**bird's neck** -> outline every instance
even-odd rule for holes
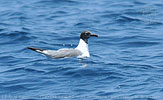
[[[82,39],[80,39],[78,46],[74,49],[76,49],[80,50],[82,53],[82,55],[80,56],[89,57],[90,57],[88,46],[88,44]]]

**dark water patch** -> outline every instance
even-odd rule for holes
[[[86,92],[91,92],[93,90],[87,89],[77,88],[72,91],[77,92],[78,92],[78,91],[82,93],[83,91]]]
[[[116,46],[129,47],[147,47],[161,45],[161,43],[162,39],[160,38],[148,37],[144,36],[146,37],[142,36],[129,36],[119,37],[121,36],[117,37],[117,36],[115,37],[111,36],[109,37],[100,37],[100,40],[97,40],[97,43],[100,43],[101,45],[106,44],[108,44],[108,46],[114,46],[118,45]]]
[[[163,7],[163,4],[161,3],[157,3],[153,5],[160,7]]]
[[[33,36],[28,36],[30,33],[22,31],[17,31],[13,32],[9,32],[5,33],[7,32],[3,33],[5,32],[1,33],[0,38],[4,39],[3,40],[3,41],[0,42],[0,44],[11,44],[22,43],[32,40],[30,39],[34,39],[37,37]]]
[[[129,84],[125,83],[122,83],[118,86],[122,89],[130,89],[131,87],[135,87],[134,90],[131,91],[136,91],[136,88],[139,88],[138,90],[142,90],[146,88],[145,87],[140,89],[141,88],[139,87],[147,86],[149,84],[147,83],[140,83],[140,81],[138,82],[135,81],[131,82]],[[133,83],[134,82],[136,83]]]
[[[121,15],[121,17],[120,15],[118,19],[117,17],[117,21],[116,19],[117,23],[124,23],[135,22],[139,23],[140,22],[144,22],[142,20],[135,17],[133,17],[125,15]]]
[[[141,69],[147,70],[151,70],[157,68],[151,65],[139,64],[133,66],[140,66]]]
[[[55,8],[61,5],[69,5],[80,4],[76,1],[68,0],[43,0],[39,1],[32,4],[35,5],[38,7],[43,7],[43,5],[47,5],[51,6]]]
[[[7,27],[11,25],[9,24],[4,22],[0,22],[0,26],[2,27],[6,27],[7,25]]]
[[[47,74],[47,75],[59,73],[61,74],[65,73],[70,74],[76,73],[74,72],[68,72],[75,69],[75,68],[66,67],[68,68],[66,68],[58,67],[56,68],[49,68],[45,70],[51,70],[45,73]]]
[[[76,77],[76,75],[79,76],[92,76],[101,74],[97,72],[92,70],[87,70],[89,69],[85,70],[84,69],[82,70],[76,70],[72,71],[74,70],[68,71],[67,70],[64,74],[64,75],[68,75]]]
[[[87,24],[85,23],[78,23],[73,26],[83,26]]]
[[[109,72],[103,73],[100,75],[103,76],[104,74],[105,77],[100,79],[99,81],[101,82],[105,82],[105,80],[109,80],[108,81],[110,80],[111,82],[115,81],[113,82],[118,82],[125,79],[126,75],[127,74],[121,71],[120,73],[116,73],[119,71],[115,72],[117,71],[110,72],[112,71],[107,71]]]
[[[12,86],[8,86],[4,88],[7,90],[9,91],[7,92],[12,91],[14,90],[15,92],[18,91],[24,91],[29,89],[26,88],[22,85],[14,85]]]
[[[96,95],[101,96],[107,96],[113,95],[117,93],[115,90],[115,92],[113,91],[108,92],[102,91],[98,92],[97,91]],[[109,98],[110,97],[108,97],[108,98]]]
[[[57,13],[58,14],[67,14],[67,12],[65,11],[57,11],[53,14]]]
[[[13,11],[11,10],[4,10],[6,11],[1,11],[1,14],[0,15],[3,16],[7,16],[11,15]],[[2,16],[1,18],[3,18]]]
[[[24,13],[15,11],[7,11],[9,12],[4,12],[6,13],[2,14],[2,19],[8,23],[10,22],[8,21],[15,21],[13,20],[17,21],[15,20],[19,21],[18,20],[23,22],[24,21],[28,19],[29,19]],[[16,25],[17,25],[17,23],[13,24]]]
[[[1,32],[5,31],[5,29],[0,29],[0,33]],[[1,24],[1,23],[0,22],[0,24]]]
[[[143,12],[141,11],[134,11],[136,10],[129,8],[131,9],[126,9],[124,12],[125,15],[136,16],[142,16]]]
[[[71,70],[74,70],[76,68],[69,67],[65,68],[67,67],[62,68],[64,67],[59,67],[55,66],[57,67],[52,68],[54,67],[45,69],[48,70],[45,74],[48,75],[59,74],[57,73],[62,74],[64,74],[62,73],[67,72]]]
[[[52,63],[44,63],[43,61],[38,61],[38,60],[37,61],[35,60],[35,61],[32,61],[32,62],[35,62],[31,64],[31,66],[35,66],[35,67],[54,66],[55,67],[55,64]],[[46,61],[48,61],[48,59],[52,59],[52,58],[47,58],[47,60]],[[30,62],[31,62],[31,61]]]
[[[120,7],[124,8],[133,7],[134,5],[130,3],[126,2],[120,1],[122,3],[117,2],[110,4],[111,9],[112,7],[116,9],[119,9],[115,7],[117,7],[122,8]]]
[[[40,73],[38,74],[42,73],[45,73],[45,71],[38,70],[29,68],[26,68],[22,70],[25,70],[26,72],[35,73]]]
[[[13,41],[18,41],[20,44],[20,41],[26,42],[31,40],[29,39],[35,38],[33,37],[26,36],[22,36],[18,38]]]
[[[20,28],[24,31],[30,33],[28,32],[32,29],[25,27]]]
[[[11,44],[9,45],[14,44],[22,44],[27,42],[31,40],[30,39],[34,38],[35,37],[22,36],[13,40],[9,40],[1,42],[0,44],[2,45],[6,45]],[[21,41],[23,42],[20,42]]]
[[[122,46],[129,47],[137,47],[135,48],[140,47],[147,47],[157,45],[161,44],[158,42],[147,42],[143,41],[145,42],[141,41],[137,41],[139,42],[132,42],[122,43]]]
[[[52,20],[56,18],[60,18],[62,16],[58,15],[54,15],[46,17],[47,20]],[[40,17],[42,16],[40,15],[39,15]],[[61,22],[60,24],[62,24]],[[58,22],[58,24],[59,24],[59,23]]]
[[[97,61],[96,61],[90,58],[91,59],[83,59],[85,58],[81,59],[78,61],[82,64],[91,64],[94,65],[102,63]],[[99,56],[96,55],[98,58]],[[91,55],[94,56],[95,56],[95,55]]]
[[[2,73],[9,73],[7,72],[11,73],[15,73],[15,72],[19,73],[23,73],[23,72],[36,74],[37,73],[41,74],[42,72],[42,74],[46,72],[34,69],[21,67],[20,68],[16,68],[5,71]]]
[[[122,40],[125,40],[123,41],[128,40],[126,41],[131,40],[136,40],[134,41],[139,40],[147,40],[145,41],[153,40],[158,41],[163,39],[157,37],[155,38],[156,37],[146,36],[138,36],[132,35],[134,36],[128,36],[122,37]]]
[[[16,20],[20,22],[20,24],[23,24],[23,21],[27,21],[25,20],[30,19],[25,16],[15,16],[17,17],[12,16],[12,17],[7,20],[14,20],[12,21]]]
[[[20,36],[25,36],[29,34],[28,32],[18,31],[12,31],[14,32],[3,33],[2,32],[0,36],[3,38],[6,37],[12,37],[12,38]]]
[[[77,23],[73,26],[80,28],[85,28],[86,29],[90,27],[88,26],[92,23],[88,23],[85,21]]]
[[[142,6],[146,5],[146,3],[141,1],[135,1],[133,2],[135,5]]]
[[[122,14],[116,13],[112,13],[114,12],[109,13],[109,12],[105,14],[105,11],[104,14],[101,14],[100,17],[109,19],[112,18],[116,18]]]
[[[38,96],[34,96],[35,99],[22,99],[25,100],[62,100],[59,98],[55,97],[44,99],[42,99],[42,98]],[[33,98],[32,96],[31,98]],[[45,96],[45,98],[46,98],[46,97]],[[36,99],[37,98],[39,99]]]
[[[156,20],[149,20],[147,24],[149,26],[160,26],[161,25],[162,27],[163,23],[163,22],[160,22]]]
[[[20,16],[25,15],[21,12],[15,12],[17,11],[13,12],[12,10],[12,14],[11,12],[9,16],[13,17],[14,16]]]
[[[162,59],[163,58],[163,54],[161,53],[159,53],[159,54],[151,57],[150,59],[155,59],[159,58]]]
[[[76,1],[72,0],[58,0],[60,1],[56,0],[42,0],[43,3],[47,2],[52,3],[76,3]]]
[[[38,84],[42,82],[38,79],[33,76],[33,77],[27,77],[24,75],[23,77],[15,78],[14,80],[13,78],[10,79],[9,77],[8,79],[5,80],[6,80],[0,83],[1,84],[1,86],[7,87],[7,86],[12,86],[12,85],[22,85],[22,84],[26,84],[26,86],[33,87],[34,86],[34,84]],[[25,77],[26,79],[23,78]],[[33,84],[33,85],[32,84]],[[31,86],[30,86],[31,85]]]
[[[139,77],[139,75],[143,76],[145,80],[146,76],[149,76],[147,75],[151,73],[151,72],[155,73],[153,72],[157,73],[158,69],[158,68],[154,66],[147,64],[149,65],[145,64],[129,64],[131,65],[126,65],[122,67],[123,66],[119,67],[123,70],[126,70],[125,73],[126,76],[129,77],[137,77],[135,76]],[[130,76],[131,73],[136,73],[131,75]]]
[[[125,76],[121,73],[122,74],[115,72],[113,72],[109,70],[103,70],[105,69],[101,70],[103,69],[96,69],[85,68],[81,69],[76,69],[67,71],[63,73],[63,74],[67,76],[68,74],[68,76],[77,77],[96,77],[94,76],[99,77],[105,76],[108,77],[103,80],[108,79],[117,79],[115,78],[120,79],[123,78],[118,76],[120,75],[121,76]]]
[[[23,46],[17,50],[12,51],[15,53],[27,53],[29,50],[27,46]],[[23,57],[25,58],[21,57],[21,59],[25,61],[26,60],[29,58]]]
[[[161,45],[161,43],[162,39],[160,38],[149,37],[139,36],[127,36],[123,37],[112,37],[112,40],[109,40],[110,43],[114,43],[115,45],[115,43],[120,46],[129,47],[148,47],[152,46]]]
[[[69,16],[69,12],[65,10],[59,10],[55,12],[53,12],[49,15],[47,17],[44,15],[39,15],[39,17],[44,17],[45,16],[47,20],[51,21],[51,20],[55,19],[54,20],[62,18]],[[58,25],[61,24],[67,24],[64,22],[59,22]],[[56,23],[57,23],[57,22],[56,21]]]
[[[0,59],[4,59],[2,60],[0,60],[1,63],[15,63],[21,60],[19,59],[18,59],[12,56],[1,56]]]
[[[5,94],[11,93],[12,94],[12,93],[19,93],[19,92],[24,92],[24,91],[27,91],[30,90],[30,88],[27,88],[25,85],[22,84],[22,85],[16,85],[16,84],[14,85],[14,84],[10,84],[10,85],[4,85],[4,86],[2,86],[2,88],[1,88],[1,93],[5,93]],[[32,89],[32,88],[31,89]]]

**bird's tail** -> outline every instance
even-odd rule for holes
[[[29,47],[28,48],[28,49],[41,53],[43,53],[44,50],[39,48]]]

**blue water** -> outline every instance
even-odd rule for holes
[[[163,100],[163,43],[163,0],[91,0],[14,0],[0,0],[0,99],[5,100],[87,100]],[[32,46],[45,49],[74,48],[77,46],[80,33],[85,30],[88,30],[99,35],[99,38],[89,38],[89,46],[91,57],[83,60],[80,60],[76,58],[52,59],[27,49],[28,46]]]

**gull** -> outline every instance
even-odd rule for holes
[[[28,47],[28,49],[32,50],[45,55],[48,56],[52,57],[53,58],[57,58],[55,59],[60,58],[65,58],[72,57],[83,58],[90,57],[90,55],[88,47],[88,39],[93,36],[96,37],[98,37],[98,35],[94,34],[90,33],[92,32],[87,31],[83,31],[80,36],[80,38],[78,46],[75,48],[64,48],[56,50],[49,50],[43,49],[32,47]]]

